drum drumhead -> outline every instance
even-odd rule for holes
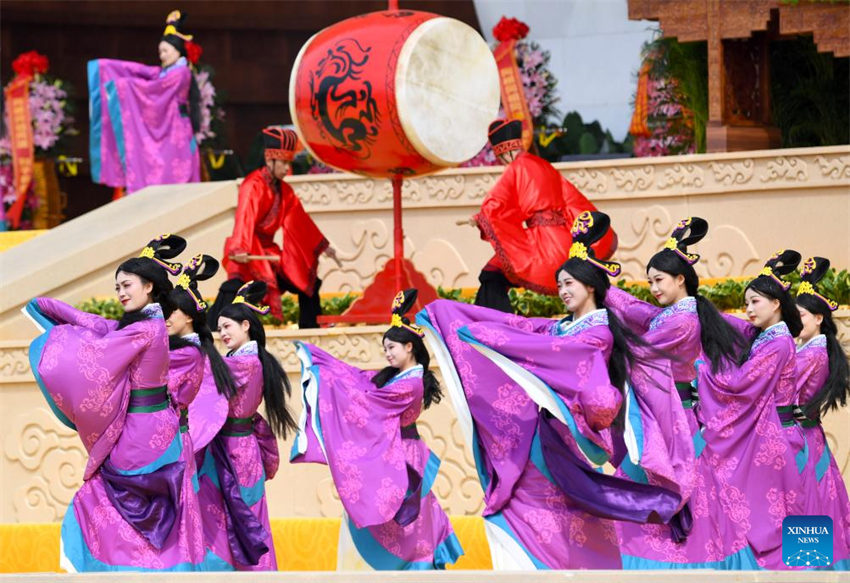
[[[486,143],[488,126],[499,115],[500,93],[498,71],[492,52],[484,40],[474,29],[459,21],[449,18],[439,17],[423,22],[407,39],[399,56],[396,72],[396,97],[399,117],[406,135],[420,154],[431,162],[443,166],[455,166],[475,156]]]

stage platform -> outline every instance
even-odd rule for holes
[[[679,583],[685,581],[692,583],[836,583],[850,581],[850,575],[843,573],[815,572],[768,572],[760,571],[738,572],[696,571],[575,571],[533,572],[497,572],[465,571],[443,572],[326,572],[252,573],[120,573],[120,581],[128,583],[148,583],[156,581],[173,581],[177,583],[231,583],[235,582],[268,583],[501,583]],[[114,573],[64,575],[46,574],[8,575],[0,576],[0,581],[28,583],[104,583],[118,580],[118,575]]]

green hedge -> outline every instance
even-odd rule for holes
[[[510,301],[515,313],[528,317],[550,317],[564,314],[564,305],[557,296],[547,296],[528,290],[511,288],[509,292]],[[743,309],[744,291],[750,279],[739,278],[723,280],[700,286],[700,293],[714,303],[718,309],[725,311]],[[850,271],[830,269],[818,286],[821,293],[843,305],[850,305]],[[76,304],[78,309],[112,319],[120,319],[124,309],[116,299],[93,299]],[[276,326],[297,323],[299,314],[297,297],[291,294],[283,294],[282,299],[283,321],[270,315],[260,317],[264,324]],[[336,315],[343,313],[358,296],[348,293],[342,296],[325,297],[321,299],[323,314]],[[620,279],[615,285],[642,300],[657,304],[647,285],[631,283]],[[438,287],[439,297],[472,304],[473,298],[458,288],[447,289]],[[792,293],[796,293],[799,282],[799,276],[796,272],[787,277],[792,283]]]

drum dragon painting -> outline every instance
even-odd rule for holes
[[[311,109],[312,116],[339,145],[361,159],[367,159],[371,153],[370,147],[378,133],[380,125],[380,116],[376,101],[373,96],[371,82],[362,78],[363,69],[369,58],[370,48],[363,48],[355,39],[342,39],[321,59],[310,77]]]

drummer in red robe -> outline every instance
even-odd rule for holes
[[[509,287],[523,287],[546,295],[558,295],[554,272],[568,257],[571,242],[570,228],[576,216],[584,211],[596,211],[596,207],[548,162],[523,150],[521,121],[516,120],[497,120],[490,125],[488,135],[494,153],[507,168],[483,201],[480,212],[470,218],[470,224],[477,225],[483,238],[493,246],[495,253],[479,274],[480,287],[474,303],[507,312],[512,312],[508,294]],[[593,246],[597,257],[608,259],[616,249],[617,239],[612,229]]]
[[[226,300],[226,295],[232,298],[241,283],[251,280],[262,280],[268,285],[268,292],[263,303],[270,305],[273,316],[282,317],[280,294],[284,291],[297,293],[299,301],[299,328],[318,328],[317,316],[321,314],[319,291],[321,280],[317,278],[318,257],[323,253],[336,260],[335,251],[307,213],[292,188],[284,181],[297,148],[297,135],[293,130],[275,126],[263,130],[265,166],[250,173],[240,185],[233,234],[225,242],[223,263],[229,279],[222,287],[216,305]],[[283,250],[273,241],[278,228],[283,230]],[[253,259],[259,256],[275,259]]]

